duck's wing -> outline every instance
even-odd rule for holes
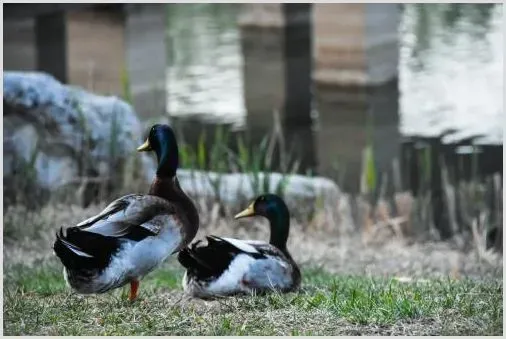
[[[238,255],[243,254],[256,258],[265,257],[252,246],[241,240],[229,238],[223,238],[215,236],[206,236],[207,244],[202,243],[200,240],[190,246],[180,251],[178,255],[178,260],[189,272],[199,280],[206,280],[216,278],[220,276],[227,270],[231,263]]]
[[[224,241],[230,245],[236,248],[237,252],[236,254],[241,254],[239,253],[247,254],[256,259],[265,259],[269,257],[276,257],[281,260],[286,261],[287,259],[283,252],[274,246],[265,241],[257,240],[242,240],[233,238],[223,237],[209,236],[214,239]]]
[[[244,249],[254,250],[256,251],[256,255],[247,257],[243,255],[239,255],[231,261],[227,269],[217,281],[209,285],[209,288],[218,291],[227,291],[233,285],[229,282],[235,282],[238,290],[256,290],[259,294],[271,290],[291,291],[299,284],[293,271],[298,270],[281,250],[266,242],[257,240],[240,240],[239,243]],[[237,242],[237,239],[223,238],[229,242]]]
[[[101,213],[86,220],[67,230],[67,232],[70,232],[79,230],[116,238],[121,238],[123,237],[138,241],[148,236],[153,236],[159,233],[164,224],[159,216],[165,216],[174,215],[176,211],[175,206],[166,200],[152,195],[147,195],[131,194],[120,198],[114,201],[105,208]]]
[[[238,239],[212,236],[206,236],[207,244],[198,241],[189,247],[184,249],[179,252],[178,257],[179,262],[193,275],[194,275],[200,280],[214,279],[222,275],[231,265],[234,260],[243,255],[253,260],[262,259],[266,259],[268,255],[272,255],[275,251],[269,244],[261,241],[247,241]]]
[[[294,281],[293,273],[296,268],[289,262],[284,254],[277,248],[267,243],[259,244],[253,244],[249,243],[265,256],[265,260],[256,260],[249,265],[248,269],[243,272],[241,283],[251,289],[255,289],[258,291],[265,291],[273,289],[287,291],[291,290],[298,282]]]
[[[272,256],[281,258],[282,260],[286,260],[286,258],[282,251],[277,248],[274,246],[264,241],[258,240],[242,240],[241,242],[253,248],[259,253],[266,257],[268,256]],[[230,240],[230,238],[226,238],[224,239]],[[231,239],[234,240],[236,239]]]
[[[273,246],[263,241],[243,240],[211,236],[207,237],[208,245],[202,245],[199,241],[191,247],[181,251],[178,256],[179,262],[187,269],[187,273],[192,280],[200,285],[200,289],[205,290],[206,294],[223,295],[232,294],[249,290],[265,291],[271,289],[288,289],[293,285],[292,273],[293,269],[282,252]]]
[[[134,201],[138,199],[142,195],[134,194],[130,194],[117,199],[112,202],[103,210],[98,214],[91,217],[77,224],[76,227],[79,227],[81,229],[85,229],[90,226],[91,226],[96,222],[100,220],[106,219],[110,216],[122,210],[124,210]]]
[[[175,206],[164,199],[154,196],[132,194],[119,198],[107,206],[101,213],[67,229],[64,234],[62,227],[56,235],[56,240],[53,246],[55,253],[62,261],[66,267],[77,268],[97,268],[102,269],[108,264],[111,257],[120,247],[123,240],[141,241],[147,237],[157,235],[163,227],[179,227],[181,221],[176,214]]]

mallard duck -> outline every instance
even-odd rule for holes
[[[101,213],[63,231],[60,227],[53,247],[54,251],[64,266],[64,276],[67,284],[77,292],[82,294],[103,293],[130,283],[130,300],[136,300],[140,279],[154,269],[168,257],[188,245],[196,235],[199,224],[198,213],[191,199],[182,191],[176,176],[178,164],[178,146],[172,129],[166,125],[154,125],[151,129],[148,137],[144,144],[137,149],[139,152],[154,151],[158,159],[156,175],[147,195],[137,194],[126,195],[112,202]]]
[[[288,208],[281,198],[273,194],[266,194],[260,196],[243,211],[235,216],[236,219],[252,216],[264,216],[270,221],[270,243],[256,240],[243,240],[213,236],[206,236],[207,244],[203,245],[200,240],[178,253],[178,261],[187,269],[183,278],[183,287],[187,295],[204,299],[211,299],[215,297],[249,293],[262,293],[274,290],[285,292],[293,291],[299,287],[301,278],[300,270],[288,251],[286,245],[289,233],[290,219]]]

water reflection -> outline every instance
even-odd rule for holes
[[[362,151],[367,142],[367,123],[373,126],[372,138],[378,171],[390,171],[392,159],[398,156],[401,134],[433,135],[449,128],[456,128],[460,137],[483,133],[485,142],[502,143],[503,86],[502,15],[502,5],[460,4],[414,4],[403,6],[400,46],[399,80],[374,89],[327,87],[315,84],[313,105],[316,120],[313,126],[297,126],[284,132],[288,135],[294,135],[289,144],[302,160],[301,172],[312,170],[337,178],[347,190],[358,190]],[[271,131],[273,110],[282,111],[284,98],[282,32],[275,28],[251,29],[238,27],[239,5],[204,4],[169,5],[170,16],[168,30],[170,43],[168,112],[184,125],[188,141],[196,144],[200,132],[205,128],[211,136],[214,125],[224,123],[235,129],[245,130],[251,142],[258,143],[264,134]]]
[[[449,128],[460,130],[454,138],[461,138],[477,134],[485,135],[483,142],[502,143],[503,91],[503,62],[502,5],[463,4],[441,5],[437,4],[405,5],[401,26],[400,91],[401,119],[401,130],[403,134],[436,135]]]
[[[284,62],[282,46],[283,46],[283,31],[279,28],[251,27],[241,27],[241,49],[243,54],[244,64],[244,86],[243,91],[244,99],[244,103],[247,113],[247,123],[250,130],[261,129],[272,129],[272,115],[274,111],[281,111],[283,107],[284,94],[285,90],[284,85]]]
[[[362,160],[362,151],[368,143],[372,144],[375,157],[375,166],[379,172],[388,175],[391,184],[392,173],[391,175],[392,160],[399,155],[400,142],[398,104],[397,98],[398,94],[397,81],[393,80],[384,85],[369,88],[355,87],[316,86],[316,98],[318,114],[318,122],[316,130],[318,165],[319,173],[336,178],[345,190],[356,192],[359,188]]]
[[[227,123],[232,122],[238,124],[244,124],[245,111],[242,92],[242,61],[239,34],[236,24],[238,5],[230,4],[225,5],[211,4],[169,4],[168,9],[168,46],[169,52],[167,89],[168,93],[168,112],[174,116],[187,115],[200,116],[201,120],[221,121]]]

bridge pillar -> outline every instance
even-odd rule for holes
[[[312,61],[311,4],[244,4],[239,20],[242,36],[242,49],[244,57],[244,94],[248,126],[251,130],[262,131],[267,134],[273,130],[273,112],[279,112],[279,122],[283,128],[285,148],[291,158],[299,160],[303,169],[314,169],[315,163],[311,114],[311,75]],[[253,137],[261,139],[262,135]]]
[[[132,103],[143,120],[156,120],[165,115],[167,108],[167,76],[166,72],[168,59],[166,34],[167,30],[167,4],[124,4],[126,12],[125,35],[125,46],[126,60],[129,77]]]
[[[67,27],[67,20],[64,12],[53,12],[42,14],[35,19],[35,44],[36,48],[35,59],[37,69],[51,74],[57,79],[62,82],[68,82],[67,49],[66,43]]]
[[[289,143],[299,152],[304,152],[305,164],[318,163],[317,170],[321,174],[333,176],[336,161],[347,168],[343,182],[350,191],[357,191],[360,179],[362,151],[367,145],[368,140],[372,140],[378,173],[390,170],[393,158],[397,157],[399,151],[397,70],[398,62],[398,27],[400,20],[400,10],[398,4],[317,4],[310,5],[300,4],[245,4],[239,21],[243,38],[245,97],[249,126],[265,126],[266,131],[272,127],[272,110],[281,112],[286,134],[294,133]],[[317,117],[315,127],[312,117],[313,110]],[[367,124],[371,124],[370,135],[366,134]]]
[[[313,150],[315,146],[313,128],[312,130],[313,120],[311,115],[312,105],[312,65],[313,59],[312,38],[312,10],[313,4],[283,4],[282,9],[285,23],[284,28],[284,71],[285,89],[283,113],[283,124],[285,128],[285,135],[286,143],[290,146],[288,150],[291,156],[300,161],[306,171],[314,172],[316,168],[316,158],[313,152],[307,152],[308,149]]]
[[[400,9],[399,4],[341,4],[337,3],[331,4],[320,3],[314,5],[315,67],[314,78],[316,82],[344,86],[348,85],[359,86],[381,85],[396,77],[399,56],[398,41],[398,30],[400,22]]]
[[[284,20],[280,4],[268,3],[261,4],[247,3],[242,5],[239,20],[239,25],[241,32],[241,45],[244,61],[244,70],[243,74],[245,107],[247,111],[247,125],[251,128],[272,128],[273,111],[282,112],[285,88],[284,69],[283,34]]]
[[[46,72],[54,76],[61,82],[79,86],[97,93],[107,95],[128,96],[136,110],[142,119],[158,118],[166,113],[166,72],[167,51],[165,39],[166,29],[166,4],[110,4],[106,5],[94,4],[66,5],[46,4],[38,6],[27,4],[23,6],[9,5],[8,14],[4,16],[4,35],[5,39],[4,60],[4,70],[37,70]]]
[[[66,47],[66,51],[62,54],[66,61],[67,73],[67,78],[65,82],[82,87],[94,92],[104,94],[123,95],[122,80],[122,71],[125,67],[125,19],[121,7],[116,7],[103,9],[100,7],[66,12],[66,26],[63,30],[67,33],[63,36]],[[52,47],[37,45],[38,54],[45,54],[52,53]],[[37,22],[41,21],[39,16]]]

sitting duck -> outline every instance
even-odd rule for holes
[[[186,294],[192,297],[207,299],[238,294],[256,293],[260,294],[274,290],[282,292],[294,291],[300,286],[301,276],[300,270],[288,251],[286,245],[289,233],[290,219],[288,208],[281,198],[273,194],[266,194],[260,196],[243,211],[235,216],[236,219],[252,216],[264,216],[270,221],[270,243],[256,240],[243,240],[213,236],[207,236],[207,244],[203,245],[200,240],[178,253],[178,261],[187,269],[183,278],[183,287]]]
[[[83,294],[103,293],[130,283],[129,300],[134,301],[137,296],[140,279],[161,264],[165,259],[188,245],[196,235],[199,224],[197,209],[190,198],[182,190],[176,176],[178,165],[178,146],[172,129],[166,125],[153,125],[145,143],[136,150],[140,152],[154,151],[158,159],[156,175],[147,195],[137,194],[129,194],[113,201],[100,213],[72,227],[67,228],[65,234],[62,228],[57,232],[53,250],[64,266],[64,276],[68,285],[77,292]]]

